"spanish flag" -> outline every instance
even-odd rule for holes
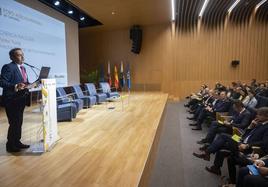
[[[115,77],[114,85],[117,90],[119,87],[119,82],[117,70],[116,64],[114,67],[114,79]]]

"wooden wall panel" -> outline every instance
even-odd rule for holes
[[[81,69],[86,70],[94,70],[101,64],[107,65],[108,60],[113,64],[119,64],[122,59],[126,63],[130,62],[133,88],[137,90],[160,90],[180,98],[185,96],[199,88],[201,84],[206,83],[212,86],[218,81],[228,84],[234,80],[249,81],[253,78],[260,80],[264,80],[268,79],[268,44],[267,31],[268,25],[253,22],[249,25],[234,26],[230,22],[226,26],[220,25],[213,29],[206,29],[201,23],[199,28],[193,29],[189,32],[175,31],[174,25],[169,24],[155,25],[143,27],[143,41],[140,55],[131,54],[131,41],[129,38],[129,30],[119,30],[111,31],[91,32],[84,30],[80,30],[80,49]],[[240,60],[240,65],[236,68],[231,67],[231,60]]]

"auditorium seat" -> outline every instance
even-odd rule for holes
[[[65,91],[63,87],[59,87],[56,89],[57,95],[57,103],[60,104],[64,104],[71,103],[69,102],[75,103],[76,107],[77,107],[77,111],[80,111],[83,107],[84,103],[83,105],[83,100],[81,99],[74,99],[74,97],[75,96],[71,95],[68,96]]]
[[[106,94],[108,98],[115,97],[119,97],[120,96],[118,92],[114,91],[116,92],[112,92],[110,86],[107,82],[100,82],[100,87],[102,90],[102,92]]]
[[[65,121],[72,121],[72,118],[75,118],[78,111],[77,110],[76,104],[74,103],[65,103],[63,104],[58,104],[57,107],[57,120],[58,122]]]
[[[88,93],[90,96],[96,96],[97,100],[97,103],[105,102],[107,97],[108,96],[104,93],[97,93],[95,85],[92,83],[86,83],[85,85],[85,89]]]
[[[72,88],[75,94],[76,99],[82,99],[84,102],[84,108],[87,108],[92,106],[95,105],[97,100],[95,96],[88,96],[84,94],[80,86],[81,85],[75,85],[73,86],[72,87]]]

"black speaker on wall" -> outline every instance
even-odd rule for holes
[[[130,38],[132,41],[132,47],[131,51],[136,54],[139,54],[141,49],[142,39],[142,29],[139,27],[141,26],[135,25],[131,27],[130,32]]]
[[[240,63],[240,61],[238,60],[233,60],[231,63],[232,67],[237,67]]]

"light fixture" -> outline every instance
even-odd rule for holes
[[[201,18],[202,17],[205,10],[209,1],[210,0],[205,0],[203,5],[199,14],[199,18]]]
[[[68,13],[69,14],[73,14],[73,10],[69,10]]]
[[[236,0],[232,6],[228,9],[228,13],[229,15],[236,6],[237,6],[240,1],[241,0]]]
[[[54,4],[55,6],[59,6],[60,4],[60,2],[59,1],[55,1]]]
[[[261,2],[256,5],[255,10],[256,12],[259,8],[259,7],[263,5],[267,0],[262,0]]]
[[[112,15],[115,15],[115,11],[112,11]]]
[[[80,20],[83,21],[85,20],[85,17],[81,16],[83,17],[80,17]]]
[[[171,6],[172,10],[172,21],[175,21],[175,0],[171,0],[171,4],[172,8]]]

